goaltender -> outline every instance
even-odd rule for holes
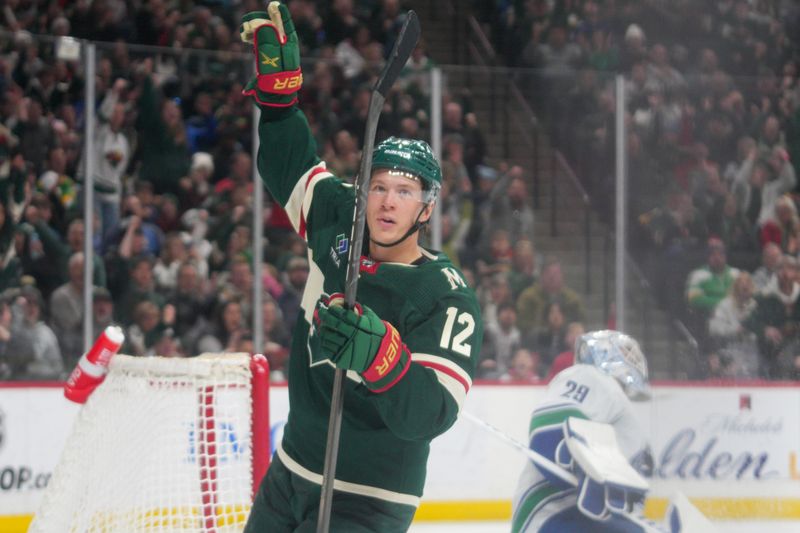
[[[252,43],[258,73],[245,90],[260,108],[258,170],[270,192],[286,210],[297,233],[308,242],[310,271],[294,331],[288,373],[290,410],[283,436],[269,470],[257,493],[245,532],[313,531],[317,523],[334,368],[346,369],[343,418],[332,505],[331,532],[405,532],[410,525],[423,490],[430,441],[453,425],[470,387],[482,338],[480,309],[473,291],[446,256],[419,246],[419,230],[429,221],[441,184],[441,168],[425,141],[388,138],[374,149],[366,213],[366,232],[355,308],[347,311],[342,305],[355,198],[354,188],[331,174],[319,159],[305,116],[297,105],[297,93],[302,83],[297,36],[287,8],[280,5],[285,37],[264,12],[250,12],[243,17],[242,39]]]

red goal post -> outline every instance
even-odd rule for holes
[[[135,357],[116,355],[111,361],[107,376],[81,409],[29,532],[70,531],[92,533],[121,532],[201,531],[211,533],[242,530],[259,483],[268,468],[270,455],[269,394],[269,371],[266,359],[261,355],[235,354],[206,354],[191,358]]]

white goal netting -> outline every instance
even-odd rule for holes
[[[244,353],[177,359],[156,357],[140,358],[118,355],[112,359],[106,379],[90,397],[80,412],[29,532],[109,533],[186,531],[205,532],[241,531],[249,511],[253,484],[253,447],[250,357]],[[257,436],[269,432],[269,427],[258,428]]]

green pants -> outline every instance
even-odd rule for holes
[[[265,478],[260,486],[245,528],[245,533],[312,533],[316,531],[321,487],[290,472],[275,455]],[[334,491],[330,523],[330,533],[396,533],[407,532],[417,508],[407,505],[393,503],[370,497]]]

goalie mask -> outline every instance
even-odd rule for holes
[[[388,170],[411,179],[418,179],[422,182],[423,194],[423,203],[428,204],[435,201],[441,188],[442,178],[441,168],[430,146],[426,142],[419,140],[402,139],[391,137],[378,144],[373,153],[372,167],[373,171],[381,169]]]
[[[628,335],[617,331],[609,330],[601,330],[585,334],[577,339],[574,350],[576,363],[592,365],[614,378],[619,382],[627,396],[634,401],[647,400],[650,396],[648,377],[647,361],[637,341]]]

